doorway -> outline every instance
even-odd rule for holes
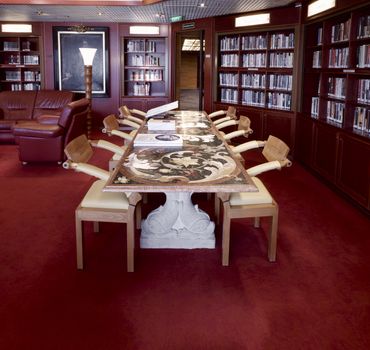
[[[176,34],[176,62],[175,91],[176,98],[179,102],[179,108],[183,110],[203,110],[204,104],[203,98],[204,62],[204,32],[199,30],[195,31],[180,32]]]

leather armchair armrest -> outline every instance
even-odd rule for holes
[[[38,117],[37,120],[39,123],[47,125],[57,125],[59,120],[60,115],[42,115]]]
[[[13,129],[14,135],[18,137],[22,136],[40,138],[54,138],[59,136],[63,134],[63,128],[58,125],[48,125],[37,123],[33,124],[29,123],[22,124],[16,125]]]

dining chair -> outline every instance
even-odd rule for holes
[[[254,218],[254,227],[260,227],[260,217],[270,217],[271,221],[268,236],[268,259],[271,263],[276,260],[278,221],[278,216],[279,208],[277,203],[271,195],[263,183],[257,176],[264,172],[276,169],[279,170],[285,167],[289,167],[293,164],[287,157],[289,152],[289,148],[282,140],[270,135],[264,146],[262,153],[266,157],[267,162],[257,165],[246,170],[257,188],[257,192],[240,192],[228,194],[226,193],[217,193],[216,198],[215,212],[217,224],[219,223],[220,209],[220,200],[223,205],[222,249],[222,266],[229,266],[230,234],[230,224],[232,219],[241,218]]]
[[[233,120],[226,121],[220,124],[216,125],[216,127],[219,131],[220,134],[224,140],[228,141],[236,137],[243,136],[247,138],[248,138],[249,135],[253,133],[253,131],[250,126],[251,126],[251,122],[249,118],[245,116],[239,116],[241,117],[237,120],[233,119]],[[224,132],[220,130],[228,126],[233,126],[233,125],[237,126],[237,130],[227,133]]]
[[[238,118],[236,116],[236,108],[233,106],[229,106],[227,110],[219,110],[208,114],[209,118],[211,118],[214,124],[216,125],[225,121]],[[225,114],[225,117],[214,119],[216,120],[213,120],[214,118],[224,116]]]
[[[140,125],[144,123],[145,123],[146,113],[140,110],[134,109],[130,109],[125,105],[118,107],[119,114],[119,118],[122,119],[126,119],[131,120],[136,123]]]
[[[110,172],[93,165],[87,163],[93,155],[93,150],[92,146],[103,148],[106,143],[101,140],[94,142],[89,141],[85,135],[81,135],[73,140],[65,147],[65,152],[67,159],[63,164],[64,169],[71,169],[99,178],[91,186],[78,206],[75,211],[77,266],[78,269],[83,269],[84,265],[83,252],[83,222],[88,221],[94,222],[94,232],[99,232],[99,222],[126,223],[127,227],[126,231],[127,243],[127,272],[134,272],[135,211],[136,207],[136,221],[139,226],[141,219],[141,210],[138,204],[141,199],[140,194],[135,192],[129,193],[122,193],[102,192],[106,182],[110,176]]]

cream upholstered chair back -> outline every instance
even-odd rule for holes
[[[263,149],[262,153],[267,160],[270,161],[279,160],[277,161],[282,161],[286,159],[289,153],[290,149],[282,140],[274,136],[270,135],[267,140]]]
[[[238,123],[238,130],[251,130],[252,132],[251,125],[251,121],[248,117],[244,116],[240,116]]]

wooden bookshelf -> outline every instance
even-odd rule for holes
[[[294,146],[295,115],[297,108],[297,68],[300,33],[299,21],[301,8],[287,7],[283,9],[274,9],[270,11],[270,24],[258,26],[235,28],[235,15],[215,19],[216,44],[215,55],[217,59],[215,67],[214,110],[223,109],[232,104],[236,107],[238,115],[245,115],[250,118],[254,132],[251,137],[255,139],[266,139],[271,134],[283,139],[293,150]]]
[[[42,53],[40,36],[19,36],[13,34],[9,35],[0,35],[0,86],[1,90],[11,90],[15,91],[22,90],[39,90],[42,86],[42,74],[41,63]]]
[[[123,25],[123,34],[121,37],[121,104],[125,104],[131,108],[137,108],[142,110],[146,110],[168,102],[168,45],[167,30],[162,28],[162,34],[157,36],[132,35],[128,34],[128,25]]]
[[[370,210],[370,74],[370,5],[353,7],[338,13],[333,12],[328,16],[316,19],[307,23],[305,27],[305,53],[302,102],[302,114],[298,117],[296,139],[297,149],[296,156],[307,165],[366,210]]]

